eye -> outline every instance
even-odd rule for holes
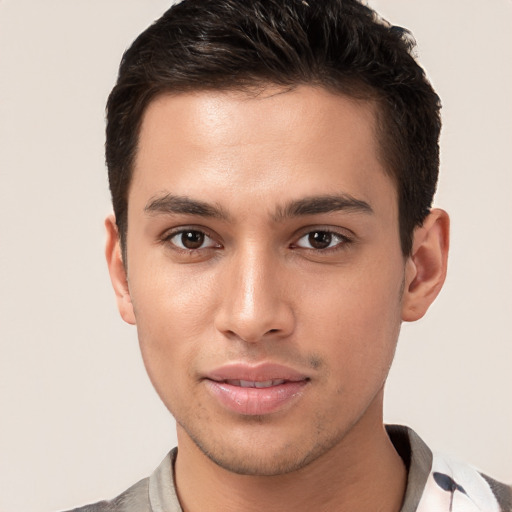
[[[298,247],[309,249],[320,250],[335,248],[349,242],[348,238],[340,234],[324,230],[319,230],[315,231],[311,231],[300,238],[295,245]]]
[[[188,229],[173,233],[166,240],[181,250],[186,250],[190,251],[195,250],[208,248],[219,247],[219,244],[203,232],[198,230]]]

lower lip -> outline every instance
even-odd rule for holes
[[[247,388],[233,385],[223,382],[212,381],[207,379],[205,381],[209,389],[222,405],[234,412],[244,415],[263,415],[272,413],[277,411],[284,407],[301,395],[308,381],[304,380],[293,382],[292,381],[266,388]]]

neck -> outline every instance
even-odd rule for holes
[[[337,445],[317,459],[299,470],[288,474],[273,476],[252,476],[236,474],[220,467],[203,454],[186,433],[178,426],[178,443],[179,449],[175,470],[177,492],[184,512],[198,512],[204,510],[212,512],[254,512],[264,510],[271,512],[307,511],[330,512],[358,510],[388,512],[399,512],[404,495],[407,476],[404,465],[388,437],[382,422],[382,413],[377,424],[372,414],[365,414]]]

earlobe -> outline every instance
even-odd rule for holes
[[[135,326],[136,322],[128,284],[126,269],[122,257],[122,252],[115,217],[111,214],[105,221],[107,238],[105,252],[107,262],[111,280],[115,292],[119,312],[124,321]]]
[[[433,209],[424,221],[423,225],[415,229],[411,254],[406,261],[404,291],[402,305],[402,320],[407,321],[414,321],[420,319],[426,312],[442,288],[446,275],[449,244],[449,218],[447,213],[440,209]]]

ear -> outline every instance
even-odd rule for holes
[[[402,301],[402,321],[414,321],[420,319],[426,312],[440,291],[445,280],[446,275],[449,244],[449,218],[447,213],[440,209],[433,209],[424,221],[423,225],[415,229],[413,236],[413,244],[412,251],[406,262],[404,290]]]
[[[105,221],[105,224],[107,237],[105,253],[111,280],[115,292],[119,312],[124,321],[135,326],[136,322],[128,285],[127,275],[125,266],[123,262],[119,235],[114,215],[110,215]]]

